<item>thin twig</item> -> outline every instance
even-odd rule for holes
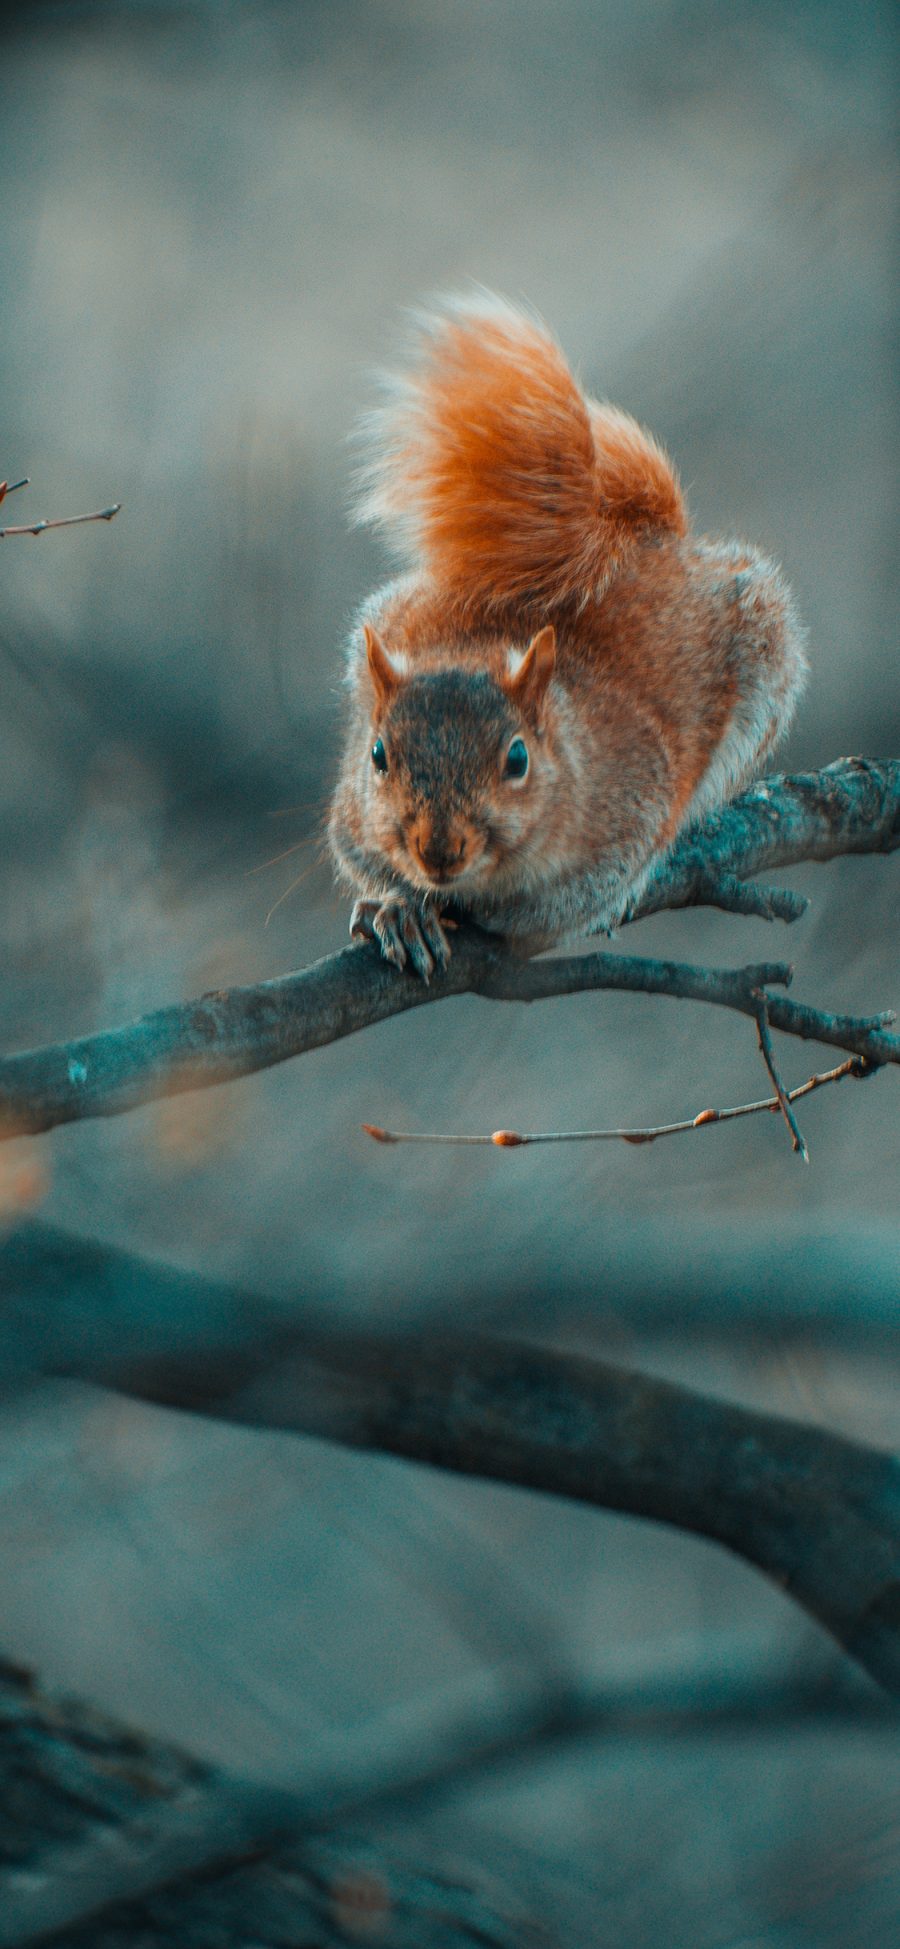
[[[50,519],[40,519],[35,523],[11,526],[0,529],[0,539],[10,538],[22,535],[38,535],[49,530],[98,521],[110,521],[120,510],[122,504],[117,503],[103,509],[70,517]]]
[[[7,495],[18,491],[29,484],[29,477],[23,477],[19,480],[11,483],[5,480],[0,483],[0,504],[5,499]]]
[[[499,1129],[490,1134],[469,1134],[392,1131],[365,1122],[361,1127],[366,1134],[381,1144],[410,1143],[456,1145],[488,1145],[503,1148],[540,1144],[590,1142],[618,1140],[635,1146],[650,1144],[658,1139],[766,1111],[775,1112],[782,1108],[780,1096],[722,1109],[707,1108],[684,1120],[644,1128],[612,1128],[578,1131],[521,1133],[507,1129]],[[826,1085],[850,1076],[861,1078],[874,1074],[879,1066],[869,1063],[865,1058],[851,1057],[832,1070],[815,1074],[804,1083],[787,1093],[787,1101],[791,1103]]]
[[[793,1150],[801,1156],[804,1162],[809,1163],[808,1149],[791,1108],[791,1095],[785,1089],[776,1066],[769,1027],[769,1003],[764,991],[760,990],[757,997],[757,1007],[756,1022],[759,1047],[768,1072],[776,1092],[777,1101],[791,1136]]]

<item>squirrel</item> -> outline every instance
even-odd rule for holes
[[[677,474],[663,448],[623,410],[583,395],[550,331],[530,313],[487,295],[447,301],[423,319],[413,362],[365,425],[371,455],[362,473],[357,518],[380,529],[399,552],[406,571],[367,599],[350,634],[348,672],[350,706],[344,752],[329,819],[329,843],[338,878],[356,897],[350,936],[376,941],[387,960],[428,980],[449,958],[448,925],[471,920],[529,957],[570,934],[614,931],[682,829],[741,789],[787,726],[805,673],[804,633],[780,569],[750,545],[693,536]]]

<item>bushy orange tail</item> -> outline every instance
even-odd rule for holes
[[[364,429],[372,455],[361,476],[357,518],[380,527],[405,561],[426,572],[464,604],[495,609],[529,601],[546,608],[603,591],[636,531],[656,527],[682,535],[688,525],[679,483],[665,454],[628,414],[582,396],[554,339],[540,321],[488,295],[448,303],[423,321],[417,358],[408,374],[389,382],[389,403],[371,416]]]

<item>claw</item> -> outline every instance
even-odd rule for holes
[[[433,964],[441,972],[445,972],[450,956],[450,948],[440,915],[436,909],[429,907],[422,910],[419,918],[422,936],[432,958]]]
[[[374,917],[375,934],[380,944],[383,956],[392,964],[402,971],[406,964],[406,950],[399,929],[399,914],[397,902],[391,901],[383,904]]]
[[[407,910],[402,919],[401,926],[403,939],[414,968],[426,985],[430,982],[435,963],[424,934],[419,917],[414,910]]]
[[[367,940],[374,943],[377,939],[374,924],[374,917],[379,903],[369,900],[359,899],[354,904],[350,917],[349,930],[351,939]]]
[[[353,908],[350,921],[350,937],[377,943],[384,958],[399,969],[403,969],[409,960],[418,975],[427,985],[436,969],[444,971],[451,950],[437,909],[419,902],[400,892],[380,900],[358,898]]]

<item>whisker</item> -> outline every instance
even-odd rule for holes
[[[324,811],[326,800],[322,797],[310,800],[286,807],[268,809],[267,816],[274,818],[279,818],[306,811]]]
[[[318,835],[314,833],[306,835],[265,862],[245,870],[245,876],[249,877],[264,871],[287,858],[299,850],[316,842]]]
[[[304,882],[322,861],[316,859],[311,862],[287,887],[269,910],[265,918],[264,927],[268,927],[270,920],[278,909],[290,895]]]

